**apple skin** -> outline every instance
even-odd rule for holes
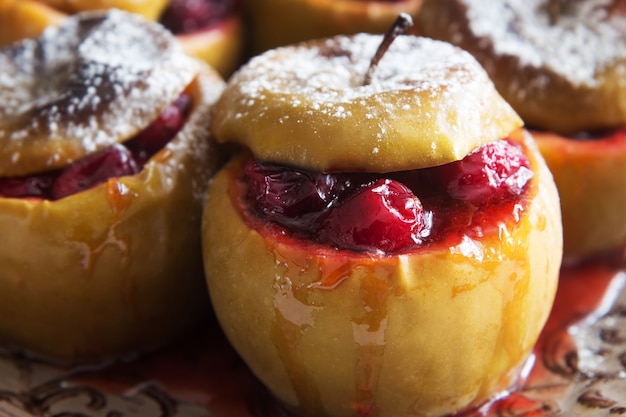
[[[242,216],[234,180],[241,168],[242,158],[231,161],[211,182],[204,208],[202,231],[205,272],[212,304],[227,337],[258,378],[294,415],[343,417],[367,414],[367,409],[381,416],[431,416],[452,413],[481,403],[514,384],[521,366],[529,355],[550,312],[557,285],[562,251],[562,233],[557,191],[550,173],[531,139],[519,130],[514,137],[525,141],[534,171],[528,203],[517,224],[503,226],[501,235],[487,235],[472,247],[483,249],[473,253],[468,242],[450,246],[443,245],[392,255],[359,254],[294,239],[283,233],[268,233],[261,220],[249,222]]]
[[[312,39],[327,37],[339,34],[350,34],[362,32],[371,33],[385,33],[393,23],[400,12],[404,12],[416,17],[423,0],[406,0],[390,2],[378,1],[312,0],[243,0],[245,17],[250,27],[249,36],[249,42],[254,55],[276,47]]]
[[[37,1],[25,0],[20,1],[14,0],[0,0],[0,47],[25,38],[34,38],[40,35],[47,26],[59,24],[67,15],[49,6]]]
[[[0,251],[0,340],[30,355],[63,364],[98,361],[131,354],[171,342],[178,336],[203,322],[208,315],[209,302],[203,277],[200,229],[202,199],[209,178],[222,161],[213,148],[204,125],[210,114],[210,108],[223,88],[223,79],[209,68],[203,67],[203,71],[188,88],[194,103],[186,125],[170,143],[149,160],[142,171],[136,175],[116,178],[80,193],[55,201],[0,198],[0,228],[4,236]]]
[[[37,0],[58,10],[64,11],[68,13],[74,13],[87,10],[98,10],[115,8],[144,16],[146,19],[153,20],[157,19],[167,4],[167,0]]]
[[[624,221],[624,208],[626,204],[626,134],[622,133],[616,136],[587,140],[576,140],[553,133],[532,131],[545,160],[552,172],[560,195],[562,210],[564,237],[564,256],[572,261],[616,249],[626,244],[626,221]]]
[[[244,44],[244,29],[242,19],[237,15],[233,15],[224,21],[210,27],[210,28],[187,34],[180,34],[175,37],[180,43],[184,51],[190,55],[205,62],[215,68],[222,77],[228,78],[241,63],[243,58]]]

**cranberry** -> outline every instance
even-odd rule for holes
[[[184,125],[186,116],[191,106],[191,99],[188,95],[183,94],[173,103],[166,107],[156,120],[154,121],[132,139],[124,143],[132,152],[138,166],[143,166],[146,161],[169,142]]]
[[[234,12],[237,6],[237,1],[233,0],[171,0],[167,8],[164,12],[161,18],[161,23],[172,32],[176,34],[186,34],[201,30],[215,23],[223,20]]]
[[[412,247],[421,242],[421,238],[426,234],[428,229],[425,215],[421,202],[408,187],[397,181],[386,179],[380,179],[364,187],[329,211],[322,224],[321,234],[324,238],[340,247],[357,250],[381,250],[385,252],[394,252]]]
[[[116,177],[135,174],[138,170],[130,151],[123,145],[117,144],[95,154],[88,156],[77,161],[65,168],[56,179],[52,187],[51,196],[52,199],[58,199],[84,190],[106,181],[112,177]]]
[[[481,207],[501,201],[508,201],[521,195],[526,185],[531,179],[533,174],[529,167],[529,162],[520,145],[508,140],[499,140],[482,146],[461,160],[436,168],[436,176],[452,198],[467,201],[478,207]]]
[[[341,192],[345,187],[339,176],[333,174],[315,173],[287,168],[281,165],[265,163],[250,159],[246,165],[245,172],[250,185],[251,196],[258,210],[268,217],[270,221],[301,228],[307,228],[303,223],[303,218],[319,215]]]

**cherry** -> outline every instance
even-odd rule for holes
[[[307,227],[302,225],[304,216],[317,216],[322,211],[329,206],[345,187],[339,176],[332,174],[314,173],[301,170],[289,169],[284,166],[268,163],[262,163],[251,158],[244,169],[250,185],[251,196],[257,208],[272,221],[285,225]]]
[[[20,177],[10,178],[0,178],[0,196],[10,198],[33,197],[54,200],[79,192],[103,182],[109,178],[134,174],[140,170],[148,159],[165,146],[178,132],[183,126],[191,105],[191,97],[186,94],[182,94],[160,114],[156,120],[130,140],[123,144],[114,145],[96,154],[85,157],[60,170]]]
[[[329,243],[343,249],[391,253],[459,236],[485,232],[497,226],[498,222],[510,213],[512,205],[520,199],[533,175],[521,145],[509,140],[500,140],[483,146],[460,161],[437,167],[384,174],[346,173],[320,173],[301,170],[277,164],[262,163],[252,158],[246,163],[244,179],[247,183],[249,200],[253,208],[268,221],[287,227],[290,231],[322,243]]]
[[[349,249],[371,251],[381,250],[385,252],[393,252],[415,246],[420,243],[423,235],[427,234],[428,228],[424,211],[421,202],[408,187],[401,183],[390,179],[380,179],[365,186],[330,210],[322,223],[321,233],[324,238],[340,247]]]
[[[467,201],[478,207],[482,207],[502,201],[508,201],[521,195],[533,174],[529,167],[529,162],[520,145],[508,140],[499,140],[482,146],[467,156],[463,160],[441,166],[435,169],[435,176],[444,187],[452,198]]]
[[[81,159],[65,168],[57,177],[52,187],[51,194],[51,199],[58,199],[76,193],[104,182],[112,177],[116,177],[135,174],[138,170],[137,166],[130,151],[124,146],[120,144],[116,144],[104,150]]]
[[[161,18],[161,23],[172,32],[176,34],[186,34],[201,30],[211,25],[224,19],[235,11],[238,3],[234,0],[171,0],[168,5]]]
[[[55,178],[55,173],[51,172],[24,177],[6,178],[0,178],[0,196],[13,198],[32,197],[45,198],[48,194],[51,188]]]
[[[171,139],[183,126],[188,112],[191,106],[191,99],[189,95],[183,94],[173,103],[166,107],[156,120],[154,121],[132,139],[124,143],[132,152],[138,166],[143,166],[148,159],[167,144]]]

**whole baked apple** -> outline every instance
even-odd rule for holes
[[[200,233],[201,204],[206,184],[221,160],[205,128],[212,105],[223,89],[223,80],[206,65],[185,55],[169,32],[139,16],[119,11],[78,13],[64,20],[60,26],[47,29],[39,38],[21,41],[0,50],[0,101],[5,104],[0,110],[0,228],[4,237],[0,250],[0,341],[30,355],[67,364],[116,358],[166,344],[203,322],[208,312],[208,299],[203,278]],[[133,41],[134,49],[123,48]]]
[[[406,35],[399,36],[377,62],[382,36],[361,34],[317,40],[271,50],[251,60],[232,77],[214,108],[211,129],[218,141],[238,143],[243,149],[211,182],[205,203],[202,231],[205,273],[214,309],[228,339],[258,377],[291,413],[300,416],[442,416],[477,406],[513,386],[550,312],[558,278],[562,248],[560,212],[555,184],[531,137],[522,129],[519,117],[499,96],[483,69],[469,54],[447,43]]]

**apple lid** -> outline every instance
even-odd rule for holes
[[[413,169],[439,165],[460,159],[482,144],[505,137],[523,124],[521,119],[498,93],[484,70],[470,54],[448,43],[410,35],[401,35],[393,42],[378,64],[368,84],[364,80],[372,59],[381,43],[382,35],[358,34],[310,41],[268,51],[252,59],[231,77],[224,92],[215,107],[211,128],[218,141],[238,143],[247,147],[260,159],[324,171],[330,170],[384,172]]]
[[[0,177],[25,175],[55,169],[116,143],[123,142],[145,127],[182,93],[199,71],[197,62],[184,54],[172,35],[159,25],[148,21],[139,16],[117,10],[105,12],[84,12],[65,19],[60,26],[47,28],[40,37],[16,42],[0,50],[0,138]]]

